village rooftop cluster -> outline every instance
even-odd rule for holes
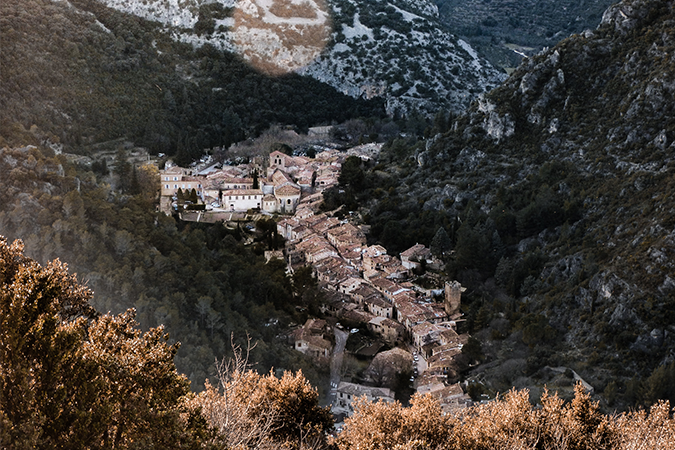
[[[430,393],[440,399],[445,411],[464,406],[469,400],[458,384],[448,385],[447,380],[456,378],[454,361],[470,336],[456,333],[456,324],[461,318],[460,308],[462,287],[456,282],[446,282],[435,289],[428,289],[414,283],[414,272],[423,267],[437,270],[441,264],[424,245],[418,244],[398,255],[391,255],[380,245],[367,245],[366,232],[358,226],[320,211],[323,190],[337,185],[341,167],[348,156],[357,156],[365,160],[377,156],[381,144],[367,144],[347,151],[328,150],[318,153],[315,158],[288,155],[279,151],[272,151],[267,160],[255,159],[251,163],[234,166],[210,166],[200,170],[169,166],[161,172],[161,208],[168,213],[177,208],[180,197],[197,196],[197,203],[205,205],[198,211],[185,211],[181,218],[198,221],[237,220],[237,215],[252,212],[278,217],[277,231],[286,241],[284,251],[269,255],[284,258],[290,274],[302,266],[310,266],[325,294],[326,301],[321,308],[323,314],[333,320],[311,319],[293,332],[291,340],[295,349],[321,361],[328,361],[333,351],[333,324],[343,323],[366,327],[389,345],[407,349],[403,357],[409,359],[417,392]],[[334,387],[333,412],[339,416],[352,414],[352,400],[363,395],[370,399],[394,401],[394,393],[386,387],[358,384],[340,380]],[[369,350],[377,357],[378,347]]]

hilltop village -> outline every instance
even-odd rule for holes
[[[457,334],[457,323],[463,319],[460,311],[462,287],[458,282],[445,280],[439,274],[442,264],[424,244],[418,244],[397,255],[390,255],[383,246],[367,244],[367,227],[349,219],[341,219],[321,210],[323,190],[337,185],[341,166],[350,155],[366,160],[377,157],[382,144],[367,144],[344,151],[328,149],[311,158],[272,151],[267,159],[257,158],[247,164],[219,167],[215,165],[190,169],[169,165],[161,172],[161,209],[168,213],[179,210],[182,219],[205,222],[246,220],[252,217],[267,216],[276,218],[278,234],[286,240],[283,251],[267,252],[267,258],[283,258],[289,274],[309,265],[324,295],[320,309],[323,318],[311,318],[292,332],[288,339],[293,348],[315,359],[317,363],[331,365],[331,396],[333,413],[339,418],[351,415],[353,399],[364,395],[371,400],[395,401],[396,380],[403,374],[408,388],[421,393],[430,393],[439,399],[445,411],[464,406],[471,402],[459,384],[457,359],[462,357],[462,348],[469,340],[468,334]],[[356,378],[342,360],[346,339],[364,335],[372,336],[355,350],[356,357],[371,362]]]

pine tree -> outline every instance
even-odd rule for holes
[[[450,238],[447,233],[444,227],[439,227],[430,244],[430,249],[435,256],[440,257],[444,256],[444,254],[450,250],[452,244]]]

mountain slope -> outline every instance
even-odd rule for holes
[[[210,2],[195,0],[181,3],[164,1],[104,0],[111,7],[163,23],[177,39],[198,46],[208,43],[218,48],[238,53],[260,70],[277,75],[291,71],[309,75],[353,97],[386,98],[388,114],[404,113],[413,107],[431,114],[440,108],[462,111],[479,93],[489,90],[506,77],[475,53],[470,45],[446,32],[439,22],[437,7],[429,0],[416,1],[404,0],[379,1],[343,0],[295,2],[289,1],[268,2],[260,0]]]
[[[21,135],[21,128],[29,129],[35,124],[41,138],[84,150],[89,144],[125,137],[156,152],[184,153],[183,161],[200,156],[204,149],[215,146],[227,147],[232,143],[257,134],[272,123],[289,124],[305,127],[363,116],[384,116],[382,101],[354,100],[313,79],[292,74],[275,78],[262,75],[249,67],[236,55],[205,46],[197,50],[173,39],[156,23],[110,9],[93,0],[75,0],[68,2],[41,0],[8,0],[0,3],[0,50],[2,57],[0,80],[0,135],[9,140]],[[26,144],[19,139],[13,139],[19,145]]]
[[[599,24],[604,10],[615,0],[563,0],[552,2],[545,2],[530,0],[515,2],[504,0],[483,1],[479,0],[437,0],[440,20],[451,32],[465,38],[497,67],[516,67],[523,53],[534,54],[542,49],[553,45],[572,34],[595,28]]]
[[[371,174],[379,201],[371,204],[370,220],[374,234],[391,248],[430,241],[438,227],[443,225],[455,241],[455,252],[449,259],[449,270],[470,288],[466,306],[468,325],[484,339],[486,353],[496,362],[511,359],[509,368],[487,369],[494,388],[503,389],[514,383],[537,383],[528,377],[542,377],[542,367],[569,365],[614,400],[629,403],[648,395],[629,381],[636,374],[646,382],[659,366],[673,361],[675,347],[674,256],[675,252],[675,206],[671,193],[675,180],[675,114],[671,100],[675,94],[675,40],[672,32],[675,21],[673,1],[624,1],[607,9],[597,30],[570,37],[548,51],[526,60],[503,85],[484,96],[463,116],[454,121],[447,132],[411,148],[396,141],[385,154],[395,165]]]

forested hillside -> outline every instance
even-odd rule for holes
[[[24,148],[0,150],[0,230],[7,239],[23,239],[28,255],[43,262],[58,258],[69,265],[70,270],[93,291],[92,306],[102,312],[120,313],[130,308],[136,308],[136,319],[143,329],[164,325],[173,340],[182,342],[175,359],[176,367],[191,380],[193,390],[202,389],[205,378],[215,376],[215,361],[231,355],[231,336],[236,344],[245,342],[248,335],[257,345],[250,356],[257,369],[265,373],[269,368],[303,370],[310,380],[319,385],[318,369],[276,335],[286,330],[289,323],[304,321],[305,315],[297,315],[291,279],[285,275],[285,264],[278,260],[265,265],[265,259],[243,244],[240,230],[229,231],[221,224],[214,225],[184,224],[155,210],[156,177],[139,184],[143,191],[134,196],[110,189],[110,178],[77,168],[67,162],[63,155],[55,156],[48,149]]]
[[[40,139],[66,145],[73,151],[85,152],[88,145],[124,137],[155,152],[180,153],[179,160],[185,162],[199,157],[205,147],[224,146],[258,134],[272,123],[287,124],[303,127],[342,121],[355,117],[383,116],[383,102],[357,100],[339,93],[332,88],[311,78],[289,75],[274,78],[266,77],[252,69],[233,53],[219,51],[208,45],[198,48],[175,41],[158,24],[110,9],[95,0],[76,0],[68,2],[6,0],[0,4],[0,47],[2,54],[2,69],[0,73],[0,145],[7,143],[20,145],[20,129],[36,126]]]
[[[394,252],[420,242],[431,243],[441,228],[452,239],[454,252],[446,257],[449,275],[468,287],[465,308],[468,330],[482,341],[487,363],[473,373],[478,386],[488,392],[550,383],[557,376],[548,367],[569,366],[604,395],[607,408],[623,407],[675,396],[673,381],[675,340],[673,291],[675,274],[672,259],[675,250],[672,196],[675,128],[672,101],[675,83],[673,27],[675,20],[673,1],[624,1],[608,10],[598,31],[572,36],[548,51],[526,60],[509,80],[477,102],[464,116],[438,115],[427,140],[395,140],[385,147],[378,165],[361,168],[352,188],[328,197],[333,203],[346,202],[350,208],[363,207],[362,213],[372,228],[372,237]]]
[[[612,0],[561,0],[550,2],[527,0],[516,2],[501,0],[484,1],[480,0],[437,0],[441,22],[453,33],[465,38],[485,57],[489,59],[495,67],[517,67],[523,53],[535,54],[545,47],[551,47],[574,33],[580,33],[588,29],[596,29],[606,8],[616,2]]]

